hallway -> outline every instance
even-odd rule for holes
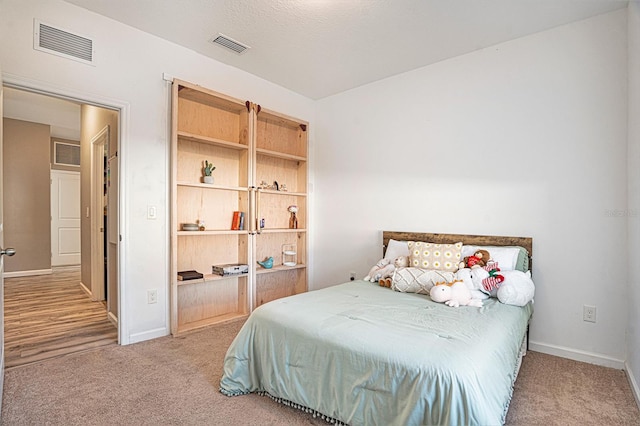
[[[80,285],[80,267],[59,267],[53,269],[53,274],[48,275],[8,278],[4,278],[5,304],[5,367],[9,368],[97,348],[104,346],[117,344],[117,328],[108,320],[104,303],[91,301]]]

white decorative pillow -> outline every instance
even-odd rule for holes
[[[429,269],[454,272],[458,269],[458,265],[461,259],[462,242],[451,244],[441,244],[425,242],[420,242],[408,241],[409,255],[409,266],[424,269]]]
[[[518,256],[520,252],[520,248],[511,246],[512,247],[488,246],[480,246],[464,245],[462,248],[462,258],[473,255],[478,250],[482,249],[488,251],[492,260],[498,263],[501,270],[506,271],[515,270],[518,259]]]
[[[402,256],[409,257],[409,251],[407,241],[401,241],[390,239],[387,245],[387,248],[385,252],[384,259],[388,260],[392,263],[397,257]]]
[[[409,267],[405,268],[398,268],[394,273],[391,286],[392,289],[399,292],[412,293],[429,294],[432,287],[438,282],[446,281],[447,282],[453,282],[455,274],[453,272],[432,270]]]

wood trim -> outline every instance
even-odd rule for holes
[[[383,231],[383,253],[385,252],[390,239],[402,241],[417,241],[430,242],[444,244],[453,244],[461,241],[466,245],[512,246],[520,246],[525,248],[529,254],[529,264],[531,269],[533,241],[532,237],[520,237],[500,236],[478,235],[448,234],[432,233],[405,232],[389,231]]]
[[[41,270],[32,270],[20,271],[4,272],[4,277],[7,278],[20,277],[29,276],[48,275],[52,274],[52,269],[43,269]]]

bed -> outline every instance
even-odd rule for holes
[[[266,394],[278,401],[321,416],[329,422],[358,425],[503,425],[524,350],[529,320],[533,311],[531,302],[522,307],[503,304],[494,298],[484,300],[483,307],[466,307],[454,308],[431,301],[428,295],[397,292],[370,282],[358,280],[277,300],[261,306],[253,312],[232,343],[225,358],[220,390],[226,396],[236,396],[254,392]],[[382,236],[385,248],[390,240],[419,241],[449,244],[461,241],[465,244],[522,247],[528,252],[530,266],[532,247],[532,238],[478,236],[393,232],[384,231]]]

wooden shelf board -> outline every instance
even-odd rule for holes
[[[306,162],[308,158],[300,156],[288,154],[276,151],[269,150],[261,148],[256,148],[257,155],[258,154],[279,158],[289,160],[298,161],[302,161]]]
[[[248,150],[248,146],[246,145],[231,141],[199,135],[183,131],[178,131],[178,140],[184,140],[201,143],[204,143],[237,150]]]
[[[302,269],[306,268],[306,264],[298,264],[294,266],[287,266],[281,265],[273,266],[273,267],[269,269],[261,268],[261,267],[256,269],[256,274],[262,274],[275,273],[279,272],[292,270],[297,269]]]
[[[281,195],[285,196],[286,195],[295,196],[306,197],[307,195],[306,193],[296,192],[284,191],[280,191],[265,189],[260,189],[260,192],[264,194],[270,194]]]
[[[281,228],[273,229],[264,228],[258,233],[296,233],[300,232],[304,233],[308,231],[307,230],[302,228],[294,229],[285,228]]]
[[[242,274],[236,274],[223,276],[216,274],[203,274],[204,277],[199,279],[183,280],[176,280],[178,286],[194,284],[201,284],[206,282],[219,281],[242,277],[247,277],[249,273],[244,273]]]
[[[249,231],[245,230],[206,230],[204,231],[177,231],[177,236],[194,236],[217,235],[231,235],[235,234],[242,235],[247,235]]]
[[[218,92],[178,79],[174,79],[173,83],[179,85],[178,93],[180,98],[188,99],[193,101],[238,113],[246,110],[246,102]]]
[[[307,122],[282,113],[271,110],[263,107],[258,115],[258,119],[270,119],[278,121],[282,125],[292,128],[298,128],[302,124],[308,126],[309,123]]]
[[[200,183],[183,181],[179,181],[175,183],[177,186],[192,187],[204,188],[208,189],[223,190],[233,191],[248,192],[250,188],[244,187],[240,187],[226,186],[211,184]]]
[[[176,334],[174,335],[183,333],[201,328],[206,327],[213,324],[217,324],[243,318],[246,319],[249,315],[245,313],[234,312],[205,319],[184,324],[178,325],[178,329]]]

